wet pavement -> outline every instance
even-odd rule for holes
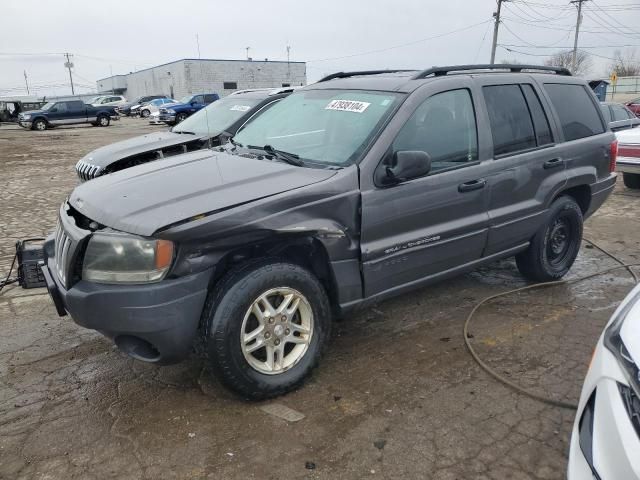
[[[336,323],[330,348],[310,381],[300,390],[270,402],[250,403],[238,399],[214,382],[202,360],[195,358],[176,366],[158,368],[128,359],[97,333],[77,327],[68,317],[60,318],[43,290],[5,289],[0,300],[0,479],[299,479],[419,478],[446,479],[563,479],[574,412],[539,403],[498,384],[475,365],[462,344],[462,325],[472,306],[486,296],[525,285],[510,259],[383,303]],[[525,387],[558,399],[576,402],[593,347],[609,316],[634,283],[627,272],[621,270],[583,282],[529,291],[496,300],[480,309],[471,330],[475,347],[492,367]],[[6,126],[0,127],[0,190],[4,202],[0,214],[0,275],[6,273],[16,239],[45,234],[54,226],[57,208],[75,184],[74,163],[83,155],[97,146],[162,128],[147,126],[142,120],[126,119],[108,128],[81,127],[32,132]],[[638,262],[640,194],[619,186],[605,206],[586,224],[585,235],[628,262]],[[570,276],[579,276],[616,264],[596,249],[584,246]],[[287,406],[305,417],[292,423],[261,409],[266,405]]]

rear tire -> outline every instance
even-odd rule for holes
[[[207,357],[214,373],[224,385],[243,397],[254,400],[270,398],[292,391],[301,385],[316,366],[329,340],[331,324],[331,312],[327,295],[322,285],[314,275],[297,265],[273,259],[247,264],[229,272],[212,292],[203,311],[204,335]]]
[[[141,116],[144,118],[146,118],[150,116],[150,111],[146,109],[141,111]]]
[[[623,180],[624,184],[627,188],[634,189],[640,189],[640,174],[629,173],[623,172]]]
[[[47,129],[47,122],[43,119],[37,119],[33,122],[32,127],[32,129],[35,130],[39,131],[43,131]]]
[[[574,199],[568,196],[561,196],[554,201],[549,209],[547,221],[534,236],[527,250],[515,256],[517,267],[523,276],[530,280],[538,282],[545,282],[559,280],[567,273],[573,264],[580,248],[583,230],[583,216],[580,208]]]

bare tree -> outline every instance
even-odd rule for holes
[[[562,67],[572,71],[572,66],[573,50],[565,50],[557,52],[552,55],[544,62],[546,66]],[[588,53],[581,50],[578,50],[576,58],[576,70],[572,72],[573,75],[580,76],[585,76],[591,70],[592,64],[592,60]]]
[[[614,60],[610,67],[611,72],[615,72],[618,77],[631,76],[636,76],[640,75],[640,60],[635,49],[628,49],[623,52],[619,50],[614,53]]]

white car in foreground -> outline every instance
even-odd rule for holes
[[[622,172],[624,184],[629,188],[636,189],[640,189],[640,126],[638,128],[616,132],[616,137],[618,140],[617,172]]]
[[[590,368],[585,379],[571,438],[568,471],[568,480],[640,480],[640,284],[623,301],[610,320],[596,347]]]

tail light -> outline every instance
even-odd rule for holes
[[[614,140],[610,145],[610,157],[609,170],[611,173],[615,171],[616,167],[616,163],[618,154],[618,140]]]

